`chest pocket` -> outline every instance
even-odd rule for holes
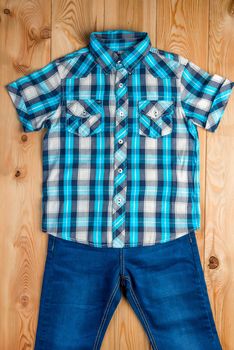
[[[102,101],[88,98],[89,99],[82,99],[70,101],[66,101],[66,129],[71,132],[83,137],[92,136],[102,131],[104,123],[104,112],[103,108]]]
[[[139,134],[150,137],[155,138],[170,134],[173,128],[173,122],[172,118],[175,111],[175,106],[174,101],[160,100],[139,100],[138,103],[138,112]]]

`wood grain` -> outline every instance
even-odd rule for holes
[[[0,123],[1,129],[0,147],[1,157],[0,187],[1,193],[0,211],[1,215],[0,226],[1,230],[0,247],[0,286],[0,350],[33,349],[38,313],[47,242],[47,236],[40,231],[42,169],[41,158],[41,143],[44,131],[25,135],[22,130],[8,96],[4,88],[5,84],[44,65],[53,59],[87,45],[91,31],[113,29],[126,29],[148,31],[153,46],[181,54],[205,69],[234,79],[234,2],[226,0],[117,0],[66,0],[0,1],[1,50],[1,76],[0,97],[2,106]],[[201,160],[201,228],[197,234],[199,248],[216,323],[224,350],[233,350],[234,336],[234,300],[233,296],[234,282],[234,239],[232,223],[234,216],[234,119],[234,98],[232,97],[220,127],[215,134],[210,134],[199,128]],[[126,300],[122,298],[105,334],[102,346],[103,350],[127,349],[142,350],[151,348],[147,337],[141,324]],[[218,259],[219,265],[215,270],[208,267],[211,255]]]
[[[0,222],[1,228],[0,253],[1,259],[0,270],[1,274],[0,305],[1,314],[0,319],[0,349],[5,350],[33,349],[41,286],[44,266],[47,238],[40,230],[42,165],[41,160],[41,144],[42,132],[27,134],[27,140],[24,139],[21,126],[17,119],[11,103],[4,88],[5,84],[46,64],[51,59],[50,48],[50,29],[51,7],[49,1],[1,1],[1,91],[0,95],[1,101],[1,127],[1,174],[0,179],[1,197],[1,218]]]
[[[219,334],[221,339],[222,345],[225,350],[232,350],[234,342],[234,328],[233,324],[234,310],[234,256],[233,252],[234,244],[233,224],[234,212],[234,187],[233,183],[234,163],[234,96],[232,95],[218,132],[216,135],[207,135],[206,169],[205,236],[205,264],[204,268],[211,302]],[[218,72],[224,76],[233,77],[234,73],[234,1],[219,1],[215,0],[210,2],[209,59],[209,70],[213,73]],[[208,265],[210,256],[218,257],[219,265],[217,269],[209,269]]]

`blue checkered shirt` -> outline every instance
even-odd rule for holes
[[[98,247],[113,247],[118,248],[154,245],[176,239],[200,227],[199,142],[197,126],[213,133],[217,129],[232,90],[234,83],[225,77],[215,74],[211,74],[181,55],[153,47],[147,33],[123,30],[91,32],[89,44],[78,50],[53,60],[45,66],[6,85],[7,90],[15,107],[24,132],[32,132],[47,128],[43,141],[42,231],[64,239]]]

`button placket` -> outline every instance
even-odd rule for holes
[[[127,86],[126,86],[128,75],[126,69],[122,68],[116,71],[115,91],[116,97],[115,135],[114,146],[114,184],[112,220],[113,236],[113,246],[115,243],[115,237],[119,243],[120,239],[123,242],[125,238],[125,222],[124,217],[126,209],[125,202],[126,202],[127,170],[126,166],[127,162],[127,115],[128,103]],[[119,60],[116,66],[120,64]]]

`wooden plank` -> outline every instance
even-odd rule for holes
[[[50,1],[38,1],[1,1],[1,8],[1,75],[2,81],[0,97],[1,101],[1,174],[0,178],[1,200],[1,231],[0,254],[1,258],[0,271],[1,280],[0,297],[0,307],[1,311],[0,324],[0,349],[8,350],[33,349],[34,339],[37,321],[38,310],[47,239],[46,235],[40,233],[41,191],[42,170],[41,165],[41,144],[42,132],[27,134],[27,140],[20,124],[17,120],[16,112],[4,87],[9,82],[42,66],[50,61],[50,19]]]
[[[1,72],[2,82],[0,95],[2,108],[0,121],[1,129],[1,167],[0,184],[2,201],[0,209],[1,215],[0,226],[1,230],[0,255],[3,262],[0,266],[1,285],[0,292],[0,350],[33,349],[47,242],[47,236],[40,231],[42,166],[41,168],[41,144],[44,131],[27,134],[27,140],[17,119],[15,111],[3,86],[7,83],[44,65],[55,58],[82,47],[88,43],[90,33],[97,30],[118,29],[142,30],[149,33],[153,46],[184,55],[205,69],[228,76],[234,80],[233,29],[233,13],[232,2],[225,0],[192,0],[188,1],[154,0],[141,1],[137,0],[90,0],[62,1],[26,0],[19,2],[15,1],[1,1]],[[232,99],[216,134],[210,134],[198,128],[201,147],[201,201],[202,225],[197,235],[199,247],[216,322],[224,350],[231,350],[234,339],[233,323],[234,317],[233,286],[234,282],[232,249],[234,242],[232,231],[232,219],[234,215],[233,162],[234,139],[233,112],[234,104]],[[126,300],[122,298],[104,337],[102,349],[140,350],[151,348],[142,326]],[[208,268],[209,258],[212,254],[219,259],[219,267],[213,271]],[[51,42],[51,19],[52,21],[52,45]]]
[[[234,168],[234,92],[229,102],[225,113],[215,134],[207,134],[206,185],[206,212],[205,219],[206,223],[205,228],[206,245],[205,256],[205,274],[208,286],[213,309],[219,334],[221,338],[223,349],[228,350],[232,350],[234,342],[234,270],[233,272],[234,258],[233,250],[234,244],[233,226],[234,210],[234,184],[233,180]],[[234,27],[233,23],[234,11],[234,3],[227,0],[215,0],[210,2],[209,59],[209,69],[212,73],[216,73],[225,76],[234,81]],[[215,269],[209,269],[209,259],[212,255],[219,260],[219,266]]]

